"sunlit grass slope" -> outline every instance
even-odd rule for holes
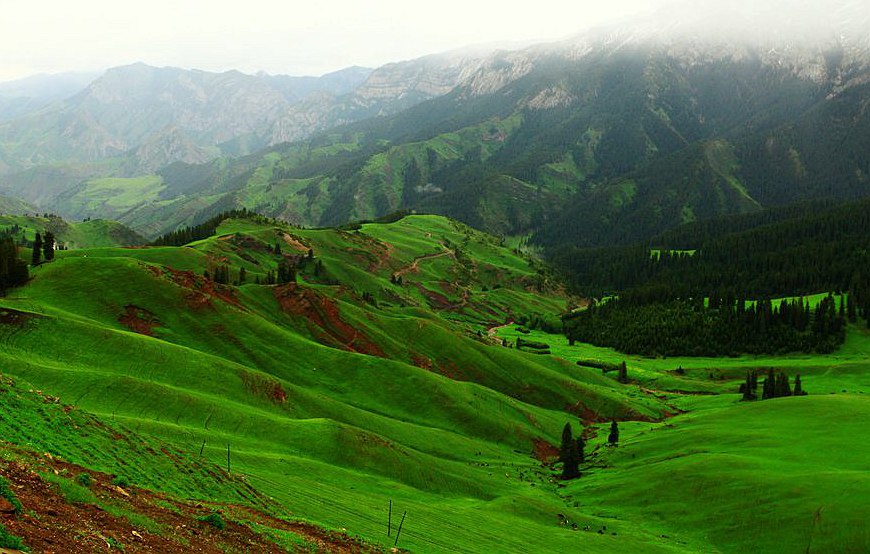
[[[3,372],[120,428],[198,460],[200,449],[215,475],[224,475],[229,449],[233,474],[276,502],[270,509],[350,532],[391,547],[398,518],[408,511],[399,545],[416,552],[686,552],[751,549],[753,536],[727,538],[719,521],[705,526],[702,517],[715,518],[714,506],[697,504],[696,527],[682,511],[648,515],[639,506],[642,487],[667,487],[659,462],[685,457],[687,444],[669,425],[692,430],[711,452],[750,452],[726,422],[732,418],[748,429],[783,427],[752,462],[765,466],[780,448],[796,448],[800,440],[790,436],[801,408],[782,409],[784,421],[767,424],[775,406],[812,406],[828,399],[815,395],[755,405],[737,404],[736,385],[752,360],[627,360],[632,383],[620,385],[612,375],[573,363],[580,357],[622,361],[615,351],[567,346],[563,337],[535,332],[523,337],[549,342],[553,355],[538,355],[501,345],[501,338],[516,341],[516,326],[504,327],[492,338],[487,329],[523,317],[555,318],[570,302],[543,266],[499,245],[501,241],[441,217],[411,216],[394,223],[368,224],[351,230],[299,229],[257,219],[225,221],[214,237],[176,248],[98,248],[61,252],[56,260],[34,270],[31,282],[0,301],[0,362]],[[567,487],[537,458],[551,456],[565,422],[589,425],[589,437],[613,419],[623,422],[625,447],[601,448],[602,432],[589,445],[597,447],[582,480]],[[861,387],[865,336],[855,329],[837,358],[795,359],[807,376],[804,387],[815,394],[848,378]],[[83,452],[45,440],[47,429],[26,421],[41,448],[118,474],[121,455],[90,459]],[[279,262],[300,255],[297,284],[257,285]],[[236,485],[221,493],[191,483],[150,482],[195,498],[218,494],[232,501]],[[232,282],[244,266],[247,283],[220,285],[202,275],[228,264]],[[772,491],[783,476],[774,472],[754,476],[758,491]],[[833,524],[828,536],[860,541],[859,535]],[[801,510],[817,500],[798,491],[794,507]],[[768,519],[769,510],[744,507],[747,518]],[[621,490],[609,489],[629,472],[639,475]],[[386,537],[387,509],[393,501],[393,537]],[[831,457],[830,467],[847,469],[849,461]],[[783,520],[796,533],[802,519]],[[648,447],[633,449],[642,436]]]

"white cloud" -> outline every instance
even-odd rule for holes
[[[317,2],[254,0],[228,2],[195,0],[152,0],[135,4],[116,0],[37,0],[29,1],[1,1],[3,16],[0,20],[0,80],[34,73],[73,70],[93,70],[139,61],[157,65],[172,65],[217,70],[236,68],[248,72],[263,70],[273,73],[317,74],[351,65],[373,66],[468,45],[495,41],[552,40],[609,19],[646,9],[651,3],[638,0],[627,0],[605,3],[599,1],[541,0],[521,5],[503,1],[440,0],[431,4],[394,0],[321,0]]]

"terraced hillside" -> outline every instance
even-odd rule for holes
[[[829,446],[821,434],[793,437],[805,408],[824,416],[819,428],[865,403],[858,391],[831,398],[820,395],[850,380],[859,389],[866,386],[860,358],[843,367],[834,359],[818,359],[819,384],[807,376],[806,386],[814,395],[744,406],[735,391],[743,371],[714,371],[718,360],[701,360],[679,375],[666,362],[651,362],[643,380],[620,384],[609,374],[575,364],[552,336],[539,336],[552,345],[552,356],[513,347],[516,320],[547,326],[572,302],[546,268],[500,245],[500,240],[439,216],[408,216],[390,223],[369,223],[342,229],[300,229],[259,217],[223,221],[215,236],[180,247],[94,248],[59,252],[55,260],[32,271],[32,281],[0,300],[0,366],[22,396],[31,389],[74,408],[69,413],[92,417],[94,428],[60,417],[43,424],[23,417],[30,412],[4,403],[0,434],[8,442],[107,474],[123,475],[134,484],[183,499],[252,506],[279,522],[302,520],[355,536],[371,544],[420,552],[631,551],[658,552],[735,551],[753,548],[755,534],[729,535],[706,496],[673,498],[687,512],[703,510],[689,526],[682,510],[645,511],[674,482],[707,490],[716,474],[697,476],[685,440],[725,469],[734,430],[717,417],[735,415],[766,448],[755,452],[741,442],[734,453],[776,470],[780,451]],[[868,544],[863,529],[847,522],[864,514],[859,503],[831,495],[813,532],[813,545]],[[803,509],[816,501],[804,488],[779,489],[784,474],[746,469],[758,494],[789,494],[794,510],[771,537],[804,533]],[[554,466],[560,433],[566,421],[586,429],[588,461],[578,482],[562,483]],[[613,419],[623,422],[624,438],[620,448],[605,447],[604,424]],[[851,453],[824,462],[844,480],[855,467]],[[263,532],[291,550],[301,545],[278,523]],[[741,518],[773,522],[764,505],[741,505]],[[863,430],[848,423],[840,428],[857,443]],[[850,482],[859,500],[868,483],[860,477]],[[103,427],[135,440],[108,440]],[[865,336],[854,330],[849,344],[863,344]],[[838,477],[828,483],[832,492],[845,483]],[[827,517],[850,511],[849,520]],[[688,468],[667,460],[685,458]]]

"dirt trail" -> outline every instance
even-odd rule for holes
[[[415,258],[412,263],[394,272],[393,276],[397,278],[411,272],[417,272],[419,262],[448,255],[455,256],[455,253],[451,250],[445,248],[445,250],[439,253],[429,254]]]
[[[492,326],[487,329],[487,333],[490,337],[494,337],[499,330],[508,327],[512,326],[514,324],[514,320],[510,319],[506,323]]]

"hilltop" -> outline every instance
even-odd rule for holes
[[[646,360],[588,346],[566,347],[564,337],[547,334],[563,311],[581,301],[568,296],[546,266],[502,244],[502,240],[440,216],[412,215],[337,229],[303,229],[256,215],[224,220],[209,237],[180,246],[82,249],[58,252],[55,260],[32,271],[32,281],[1,299],[0,352],[4,375],[17,381],[12,397],[26,400],[31,389],[95,422],[78,428],[105,427],[137,439],[100,449],[102,432],[82,431],[89,439],[53,440],[47,431],[58,424],[19,420],[27,411],[6,403],[0,433],[9,442],[106,475],[125,475],[131,484],[185,501],[245,504],[278,521],[306,521],[330,529],[343,529],[373,545],[392,546],[400,516],[408,512],[398,546],[418,552],[562,550],[692,552],[712,545],[726,552],[759,544],[789,548],[806,543],[805,521],[818,506],[817,494],[796,489],[787,521],[763,538],[753,534],[733,536],[712,518],[710,498],[726,494],[719,476],[733,459],[753,459],[762,472],[746,467],[759,503],[734,506],[735,511],[763,521],[781,493],[781,483],[799,467],[776,465],[785,450],[827,451],[826,433],[792,434],[809,413],[826,413],[816,424],[822,428],[865,406],[862,366],[868,340],[865,331],[852,330],[836,358],[771,358]],[[746,366],[774,366],[803,373],[809,396],[742,405],[736,392]],[[847,523],[863,511],[848,500],[830,500],[812,536],[813,545],[862,544],[861,528]],[[565,421],[585,430],[589,458],[579,482],[563,483],[552,467]],[[644,507],[654,502],[641,483],[670,483],[687,503],[684,509],[647,514]],[[845,455],[810,464],[829,464],[833,475],[818,486],[818,493],[838,499],[853,457]],[[626,385],[599,370],[574,364],[578,357],[628,361],[631,381]],[[730,419],[740,419],[764,450],[745,444],[736,452]],[[618,419],[624,434],[619,449],[607,447],[604,426]],[[684,487],[712,488],[695,503]],[[848,486],[859,499],[866,484],[850,480]],[[550,348],[518,347],[517,336]],[[842,432],[857,441],[863,430],[848,426]],[[161,470],[172,459],[187,471]],[[389,506],[393,514],[391,536],[385,536]],[[681,514],[687,511],[698,514],[690,527]]]

